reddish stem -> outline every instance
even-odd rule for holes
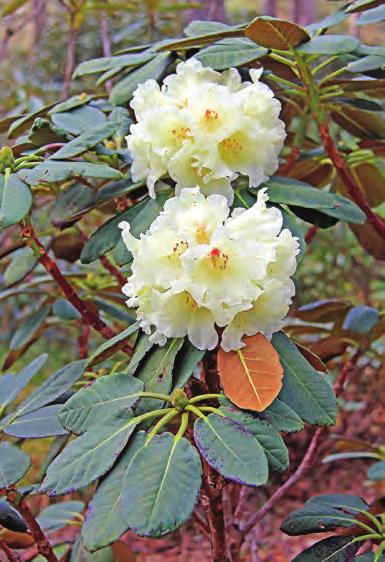
[[[49,541],[45,535],[38,522],[32,513],[24,498],[15,490],[8,490],[6,493],[9,503],[18,511],[25,521],[36,544],[39,553],[49,562],[58,562],[58,560]]]
[[[305,236],[305,240],[306,244],[310,244],[319,229],[320,228],[315,225],[312,225],[314,226],[310,227]]]
[[[63,276],[60,271],[56,263],[48,254],[45,248],[40,241],[31,224],[25,226],[21,228],[21,233],[31,247],[38,256],[38,261],[43,265],[46,270],[54,279],[69,302],[78,310],[85,322],[97,331],[107,340],[116,336],[116,333],[89,307],[87,303],[80,299],[73,288]],[[123,350],[130,356],[132,352],[131,347],[127,344]]]
[[[319,133],[326,152],[333,163],[340,177],[344,183],[349,193],[354,201],[361,209],[365,214],[368,220],[381,237],[385,239],[385,222],[380,216],[373,212],[363,193],[348,169],[344,161],[333,140],[327,122],[321,122],[318,126]]]
[[[102,264],[105,268],[108,271],[116,278],[118,282],[120,287],[123,287],[126,283],[127,282],[126,278],[111,262],[107,257],[107,256],[104,255],[99,258]]]
[[[285,176],[288,175],[294,166],[299,157],[300,153],[300,151],[299,147],[293,146],[293,147],[285,163],[279,169],[279,175]]]
[[[79,359],[87,359],[88,357],[88,343],[90,335],[90,327],[88,324],[82,323],[81,326],[81,332],[79,336],[77,342],[78,340]]]
[[[12,551],[6,543],[5,541],[0,538],[0,549],[2,549],[10,562],[22,562],[22,559],[16,553]]]

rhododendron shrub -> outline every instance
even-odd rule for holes
[[[287,20],[262,17],[238,26],[196,21],[187,26],[184,36],[126,49],[124,53],[81,63],[75,73],[80,91],[83,75],[102,73],[93,92],[78,94],[28,115],[8,117],[0,126],[8,132],[7,145],[0,149],[0,219],[4,288],[0,297],[17,307],[0,378],[0,525],[0,549],[11,562],[20,562],[7,531],[21,533],[23,541],[22,561],[91,560],[94,550],[99,560],[130,559],[140,544],[174,548],[179,538],[184,558],[187,533],[201,534],[193,559],[209,549],[213,562],[256,560],[255,527],[275,508],[279,503],[315,462],[322,443],[337,421],[338,405],[345,410],[339,434],[362,403],[344,394],[361,359],[368,369],[359,385],[380,370],[384,318],[366,285],[354,295],[343,294],[346,284],[325,280],[325,292],[311,302],[315,289],[306,277],[308,269],[322,277],[330,254],[314,252],[309,260],[306,245],[316,246],[320,229],[331,229],[337,240],[348,233],[375,259],[385,259],[384,185],[379,161],[383,155],[383,52],[350,36],[330,34],[328,29],[358,10],[371,20],[383,9],[378,2],[357,0],[307,30]],[[311,500],[283,521],[283,532],[295,535],[347,527],[299,554],[296,562],[369,560],[378,562],[385,547],[384,514],[356,495],[329,494]],[[45,461],[29,473],[29,486],[20,485],[31,464],[28,440],[44,438]],[[59,341],[70,361],[49,375],[53,339]],[[378,480],[383,474],[383,446],[368,446],[377,462],[367,476]],[[36,516],[39,496],[61,496]],[[50,358],[37,355],[35,343],[42,340]],[[163,542],[141,542],[140,537],[165,537]]]

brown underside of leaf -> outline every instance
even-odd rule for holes
[[[282,386],[283,369],[280,362],[278,354],[270,342],[260,333],[253,336],[243,338],[245,345],[241,350],[226,352],[220,349],[217,360],[218,368],[225,394],[237,407],[261,412],[270,405],[279,393]]]
[[[304,29],[296,24],[285,20],[273,19],[258,17],[245,28],[245,35],[259,45],[271,49],[287,50],[311,39]]]

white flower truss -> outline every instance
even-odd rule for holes
[[[176,183],[176,196],[185,187],[198,185],[204,194],[220,193],[226,197],[231,205],[234,197],[231,182],[241,174],[249,177],[249,185],[257,187],[278,168],[278,156],[286,136],[284,123],[279,119],[281,105],[269,87],[259,81],[262,70],[250,69],[251,82],[242,82],[239,72],[233,68],[220,73],[208,68],[204,68],[200,62],[192,58],[177,65],[176,73],[168,76],[161,87],[153,80],[148,80],[139,86],[134,93],[131,105],[135,112],[137,123],[132,125],[127,140],[129,151],[133,160],[131,171],[134,181],[146,180],[150,195],[155,198],[155,182],[163,176],[168,174]]]
[[[250,209],[237,208],[231,213],[225,197],[216,193],[206,197],[196,188],[184,188],[179,195],[166,201],[164,209],[152,224],[149,230],[138,239],[130,233],[130,225],[126,222],[120,223],[124,242],[133,256],[132,273],[122,291],[129,297],[127,305],[137,309],[137,317],[144,332],[150,335],[151,342],[164,345],[167,338],[188,336],[193,345],[200,349],[214,349],[218,343],[218,327],[223,328],[221,345],[225,351],[242,348],[242,337],[260,332],[269,337],[280,328],[282,319],[286,316],[295,288],[290,276],[294,275],[299,247],[298,242],[287,229],[282,229],[282,213],[276,208],[266,206],[267,196],[265,188],[259,191],[256,203]]]

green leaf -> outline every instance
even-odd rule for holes
[[[4,442],[0,442],[0,488],[6,488],[13,485],[23,478],[30,466],[31,461],[28,455],[18,447],[10,443]]]
[[[8,374],[0,376],[0,409],[4,409],[7,405],[12,403],[23,389],[40,369],[46,361],[48,356],[47,354],[42,354],[27,366],[21,370],[18,375],[12,374]]]
[[[83,248],[80,258],[81,262],[85,264],[91,263],[114,248],[121,238],[121,231],[118,227],[118,224],[123,221],[131,222],[140,210],[145,206],[149,199],[147,198],[136,205],[129,208],[125,211],[110,219],[93,233]]]
[[[154,437],[150,443],[138,451],[129,465],[125,475],[122,502],[123,516],[128,528],[140,536],[162,536],[177,528],[189,518],[196,504],[201,484],[201,462],[197,451],[184,437],[177,441],[171,433],[164,433]]]
[[[360,15],[357,21],[358,26],[381,22],[385,20],[385,5],[380,5],[380,6],[366,11]]]
[[[126,532],[128,527],[123,516],[122,504],[122,498],[124,478],[125,473],[131,461],[138,451],[145,444],[146,434],[144,431],[140,431],[132,437],[127,447],[112,470],[106,475],[100,483],[92,500],[89,505],[87,515],[82,530],[83,541],[87,549],[94,551],[108,545],[117,540]]]
[[[301,419],[295,411],[284,402],[277,397],[268,408],[258,415],[269,422],[276,430],[288,433],[300,431],[305,427]]]
[[[370,54],[370,55],[360,58],[351,62],[346,66],[346,70],[353,73],[364,73],[371,70],[380,69],[385,65],[385,56],[383,55]]]
[[[359,40],[355,37],[346,35],[334,35],[329,34],[325,35],[318,35],[306,43],[297,47],[297,50],[303,53],[310,54],[325,54],[334,55],[351,52],[358,48],[359,44]]]
[[[357,562],[375,562],[375,553],[371,552],[360,555],[354,559]],[[385,562],[385,556],[380,556],[380,558],[376,561],[379,562]]]
[[[30,188],[14,174],[10,174],[7,180],[4,175],[0,175],[0,228],[6,228],[18,223],[20,221],[29,213],[32,205],[32,196]]]
[[[307,29],[313,34],[315,34],[319,31],[325,31],[332,27],[341,23],[347,18],[347,15],[343,9],[341,9],[331,14],[320,21],[309,25]]]
[[[379,310],[368,306],[363,305],[359,305],[350,309],[347,314],[344,320],[342,327],[344,330],[348,330],[360,334],[364,334],[370,331],[378,322],[380,318]]]
[[[156,392],[166,394],[170,392],[172,387],[172,372],[176,356],[183,344],[184,338],[168,339],[164,346],[154,346],[150,352],[145,357],[144,361],[140,364],[140,369],[136,371],[136,377],[144,383],[146,392]],[[136,410],[138,415],[157,408],[161,407],[162,402],[156,399],[146,399],[140,402]]]
[[[360,498],[355,496],[342,494],[326,494],[310,498],[303,507],[290,514],[284,521],[281,527],[282,531],[291,536],[295,536],[304,534],[330,531],[340,527],[350,527],[355,525],[355,521],[360,510],[367,510],[367,504]]]
[[[32,249],[28,247],[29,248],[24,248],[14,253],[11,263],[9,264],[4,273],[4,280],[7,285],[12,285],[24,278],[27,273],[33,269],[37,261]]]
[[[52,115],[56,113],[60,113],[72,110],[72,109],[80,107],[86,104],[92,100],[93,96],[84,93],[77,95],[73,96],[62,102],[55,105],[47,114]]]
[[[49,506],[42,511],[37,519],[39,524],[43,530],[52,532],[63,528],[74,522],[79,522],[79,517],[85,506],[84,502],[76,500],[66,501]]]
[[[27,317],[19,327],[14,334],[10,342],[9,347],[11,350],[18,349],[22,348],[26,343],[32,339],[41,326],[42,326],[51,310],[51,305],[47,305],[39,308]]]
[[[353,542],[354,536],[339,537],[337,536],[324,539],[308,548],[293,559],[292,562],[351,562],[353,557],[360,547],[359,542]]]
[[[105,139],[110,138],[118,129],[120,125],[119,123],[109,121],[95,126],[82,133],[76,138],[69,142],[52,155],[51,159],[56,160],[64,160],[68,158],[72,158],[81,154],[93,147],[98,143]]]
[[[106,117],[104,113],[98,109],[89,105],[85,105],[74,109],[70,111],[55,113],[51,115],[52,122],[57,126],[65,130],[74,135],[78,135],[86,131],[91,127],[95,127],[96,125],[100,125],[106,121]]]
[[[140,323],[136,322],[109,340],[105,342],[101,345],[94,351],[90,357],[87,362],[87,366],[92,366],[99,363],[103,361],[115,353],[123,347],[124,347],[130,338],[139,328],[139,324]]]
[[[189,23],[187,27],[183,30],[185,35],[188,37],[192,37],[203,36],[210,34],[224,31],[228,31],[231,27],[221,22],[197,20],[193,20],[193,21]]]
[[[123,176],[120,171],[103,164],[93,163],[82,161],[61,161],[47,160],[43,163],[39,164],[34,168],[29,170],[24,169],[17,173],[21,179],[30,185],[36,185],[40,183],[63,182],[72,177],[83,177],[109,179],[119,179]]]
[[[269,465],[272,470],[281,471],[285,471],[289,465],[289,460],[288,451],[282,438],[278,431],[272,425],[266,421],[262,420],[256,415],[250,412],[239,409],[227,399],[221,399],[221,405],[220,410],[227,416],[240,424],[255,437],[264,450]]]
[[[49,405],[35,411],[19,417],[12,423],[6,426],[3,431],[8,435],[19,438],[42,438],[62,435],[66,434],[66,430],[61,425],[58,419],[58,415],[60,411],[60,405]]]
[[[199,350],[192,345],[190,341],[186,338],[180,351],[177,355],[173,371],[173,388],[182,388],[186,385],[192,374],[195,368],[205,355],[205,351]]]
[[[337,412],[336,400],[332,388],[322,375],[311,366],[297,348],[283,332],[279,332],[273,335],[272,344],[280,356],[280,360],[284,370],[283,385],[279,398],[287,404],[304,420],[312,424],[324,426],[329,426],[335,424]]]
[[[140,363],[145,356],[150,350],[154,344],[150,342],[148,335],[141,331],[140,331],[137,337],[134,348],[133,354],[127,369],[126,372],[129,375],[133,375],[136,371]]]
[[[267,54],[268,50],[264,48],[256,46],[255,43],[245,38],[232,38],[223,40],[212,46],[207,47],[197,53],[194,57],[201,62],[203,66],[210,67],[216,70],[223,70],[231,67],[235,67],[247,64]]]
[[[42,484],[41,491],[50,495],[58,495],[72,492],[86,486],[107,472],[113,466],[117,457],[124,448],[137,423],[129,409],[117,410],[113,415],[107,416],[90,431],[70,443],[48,468],[46,476]]]
[[[297,260],[297,264],[301,263],[304,257],[306,250],[307,246],[302,229],[300,227],[297,220],[293,213],[284,209],[279,205],[279,209],[282,215],[283,221],[282,227],[283,229],[287,228],[292,234],[294,236],[298,238],[299,248],[299,253],[296,258]]]
[[[17,532],[25,533],[29,530],[24,520],[14,508],[9,505],[6,501],[0,501],[0,525],[6,529]]]
[[[74,73],[74,77],[78,77],[90,74],[113,70],[117,71],[129,67],[133,67],[145,63],[154,58],[154,53],[147,51],[141,53],[137,53],[92,59],[79,64]]]
[[[139,84],[143,83],[150,78],[156,80],[162,75],[165,69],[172,59],[168,52],[158,54],[151,60],[139,68],[131,72],[121,80],[115,84],[110,93],[110,100],[113,105],[122,105],[131,99],[133,93]]]
[[[133,407],[139,399],[140,392],[143,391],[143,383],[139,380],[125,374],[114,374],[101,377],[90,386],[79,391],[66,402],[61,411],[59,417],[60,421],[65,428],[74,433],[79,434],[83,433],[93,426],[102,422],[105,415],[111,415],[117,408],[128,407]]]
[[[292,205],[298,207],[316,209],[328,215],[338,219],[358,224],[363,224],[366,219],[365,215],[358,206],[348,199],[336,194],[317,189],[303,182],[289,178],[285,178],[278,176],[272,176],[265,185],[268,189],[269,200],[273,203],[278,203]]]
[[[375,463],[368,469],[367,474],[367,478],[370,480],[374,480],[376,481],[381,480],[385,480],[385,460]]]
[[[77,309],[73,306],[70,302],[63,298],[64,299],[58,299],[54,302],[52,310],[53,315],[57,316],[59,319],[67,321],[78,320],[81,316]]]
[[[310,40],[310,36],[307,31],[298,25],[289,21],[268,17],[256,17],[245,29],[245,35],[259,45],[271,49],[277,49],[286,51],[302,43]]]
[[[71,363],[60,369],[52,375],[40,386],[34,391],[22,402],[13,416],[25,415],[27,413],[35,411],[53,401],[70,388],[82,376],[86,362],[84,360]]]
[[[22,116],[18,119],[14,120],[8,131],[8,137],[11,139],[19,136],[25,132],[31,127],[34,122],[36,118],[44,116],[55,104],[52,103],[43,107],[32,113]]]
[[[252,434],[239,424],[229,418],[220,416],[216,414],[211,414],[204,420],[198,417],[194,426],[194,439],[201,454],[210,465],[222,475],[234,481],[252,486],[258,486],[266,483],[268,478],[268,462],[264,451],[262,447]]]
[[[79,183],[75,183],[62,191],[60,191],[56,198],[52,211],[51,218],[52,223],[56,226],[64,226],[72,223],[73,216],[81,216],[82,211],[85,210],[93,204],[96,196],[95,192],[92,188]]]

